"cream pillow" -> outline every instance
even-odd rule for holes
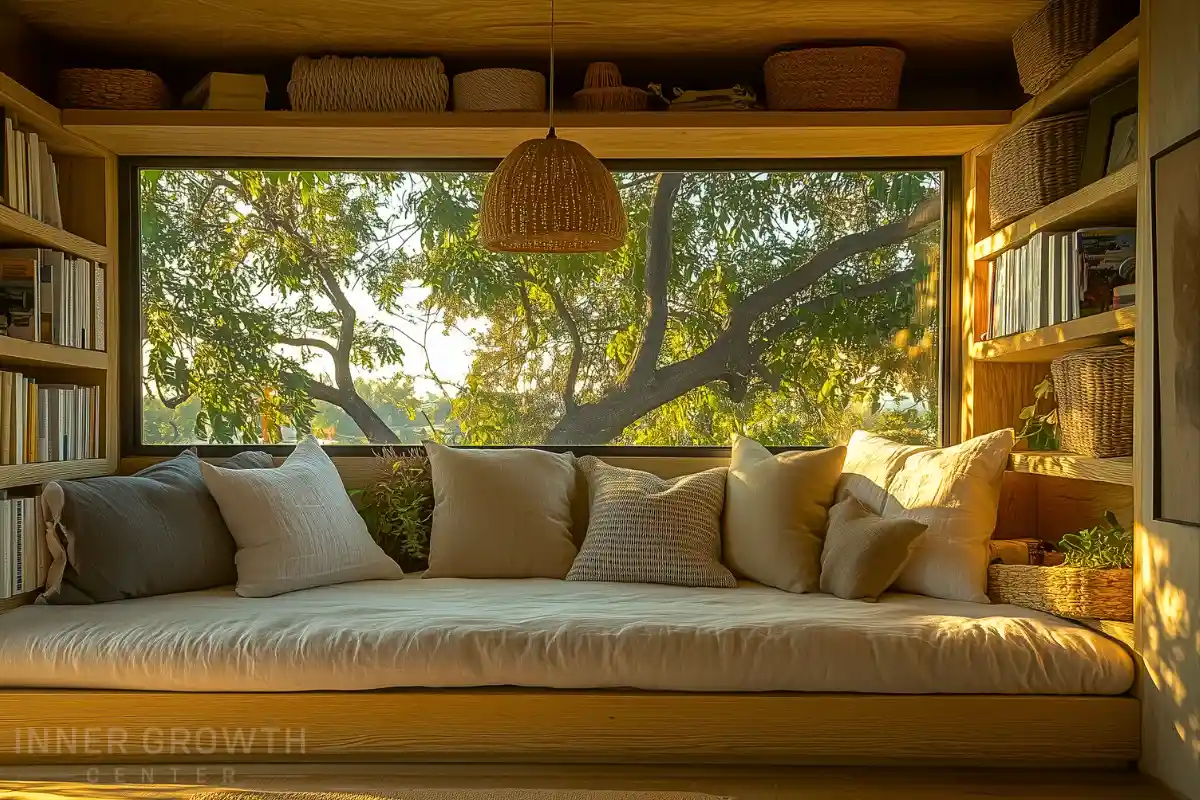
[[[427,440],[424,445],[430,459],[434,499],[429,561],[425,577],[492,578],[565,578],[578,552],[572,538],[572,502],[576,479],[574,459],[571,453],[559,454],[531,449],[477,450],[455,449]]]
[[[1002,478],[1014,441],[1014,430],[1006,429],[974,438],[957,446],[922,451],[909,455],[888,485],[888,496],[882,517],[912,519],[927,526],[908,562],[893,585],[893,589],[949,599],[988,603],[986,589],[989,542],[995,526]]]
[[[836,498],[839,503],[851,496],[856,497],[871,513],[882,514],[886,502],[890,483],[903,466],[906,459],[913,454],[932,449],[925,446],[900,444],[880,436],[859,430],[855,432],[849,440]]]
[[[733,445],[727,481],[723,527],[723,561],[737,574],[754,581],[791,592],[814,592],[819,590],[822,545],[829,507],[833,502],[847,449],[841,446],[815,451],[794,451],[774,455],[754,440],[736,435]]]
[[[204,481],[236,543],[237,593],[245,597],[266,597],[307,588],[365,580],[403,578],[403,571],[372,539],[347,494],[337,470],[314,437],[306,437],[277,469],[227,469],[203,462],[200,466]]]
[[[579,469],[587,478],[590,500],[590,518],[586,537],[566,579],[572,581],[607,581],[664,584],[692,587],[732,588],[737,584],[731,572],[720,563],[721,537],[721,515],[726,483],[726,468],[716,468],[667,480],[647,472],[611,466],[590,455],[579,459]]]
[[[820,590],[844,599],[858,599],[873,602],[891,586],[910,557],[914,545],[927,526],[914,520],[903,518],[886,519],[870,512],[860,501],[851,496],[833,506],[829,512],[829,522],[821,557]]]

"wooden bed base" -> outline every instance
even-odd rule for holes
[[[913,764],[1126,766],[1140,754],[1139,700],[1128,696],[877,695],[834,694],[704,694],[625,691],[562,691],[507,689],[279,693],[179,693],[64,690],[12,690],[0,692],[0,764],[73,764],[370,761],[668,762],[807,764]]]

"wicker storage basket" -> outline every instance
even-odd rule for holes
[[[157,75],[149,71],[130,69],[107,69],[73,68],[58,72],[58,102],[61,107],[128,110],[146,110],[165,109],[170,107],[170,94],[163,80]]]
[[[767,103],[770,110],[834,110],[873,109],[888,110],[897,108],[905,54],[900,49],[878,46],[811,48],[780,52],[768,58],[764,66]]]
[[[456,111],[543,111],[546,105],[546,78],[539,72],[519,69],[493,68],[476,70],[455,75],[453,79],[453,104]]]
[[[1091,457],[1104,458],[1133,455],[1134,349],[1121,344],[1072,352],[1052,361],[1051,371],[1058,408],[1058,419],[1061,447],[1067,451]]]
[[[1068,113],[1031,122],[997,145],[991,157],[989,192],[990,223],[994,230],[1074,191],[1078,185],[1088,120],[1087,111]]]
[[[1115,30],[1120,21],[1121,4],[1116,0],[1049,0],[1044,7],[1019,26],[1013,36],[1013,49],[1022,88],[1029,94],[1035,95],[1043,91],[1060,78]]]
[[[288,93],[292,109],[298,111],[359,112],[423,112],[444,111],[449,97],[449,82],[440,59],[435,57],[418,59],[326,56],[316,60],[302,56],[293,63]]]
[[[1069,618],[1133,621],[1133,577],[1131,569],[1085,569],[1062,566],[1049,567],[1026,565],[991,565],[988,569],[988,596],[993,603],[1012,604]]]

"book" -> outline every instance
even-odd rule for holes
[[[1132,268],[1136,254],[1136,227],[1097,227],[1078,230],[1075,235],[1080,286],[1080,315],[1085,316],[1103,312],[1111,308],[1114,287],[1131,282]]]
[[[41,219],[45,223],[61,229],[63,226],[61,212],[61,204],[58,192],[56,167],[46,144],[43,140],[40,144],[40,160],[39,164],[41,208],[42,212]]]
[[[0,128],[0,184],[0,198],[6,205],[13,206],[16,188],[15,161],[15,139],[13,122],[4,107],[0,106],[0,118],[4,124]]]
[[[26,536],[24,514],[24,507],[19,498],[7,501],[7,510],[12,523],[11,541],[13,546],[12,573],[13,595],[23,594],[27,590],[24,582],[27,569],[24,547]]]
[[[105,268],[99,264],[94,264],[93,321],[93,349],[100,351],[106,351],[106,285]]]
[[[12,575],[12,531],[11,519],[7,509],[7,500],[0,500],[0,597],[8,598],[13,596]]]
[[[27,173],[28,209],[26,213],[40,222],[43,218],[41,195],[41,182],[40,173],[41,153],[40,140],[37,133],[31,131],[26,133],[26,144],[28,149],[26,155]]]
[[[1132,283],[1119,286],[1113,288],[1113,301],[1112,306],[1114,309],[1125,308],[1136,304],[1136,283]]]

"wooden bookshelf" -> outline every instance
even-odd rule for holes
[[[65,155],[98,157],[106,154],[104,148],[85,138],[64,129],[61,123],[61,114],[59,110],[3,73],[0,73],[0,104],[18,123],[22,129],[34,131],[47,143],[52,152]]]
[[[0,488],[42,484],[51,481],[93,477],[107,474],[112,471],[108,459],[103,458],[52,462],[17,465],[0,466]]]
[[[1011,453],[1009,469],[1020,472],[1132,486],[1134,481],[1133,457],[1105,458],[1093,458],[1060,451],[1023,451]]]
[[[1068,352],[1095,346],[1114,343],[1123,335],[1131,334],[1136,324],[1136,307],[1131,306],[1019,334],[973,343],[970,354],[974,360],[997,362],[1048,362]]]
[[[1097,225],[1135,225],[1137,209],[1138,163],[1133,163],[1008,225],[975,244],[974,253],[975,260],[992,260],[1007,250],[1025,243],[1038,231],[1062,231]]]
[[[103,371],[108,369],[109,356],[107,352],[58,345],[42,342],[36,342],[0,335],[0,366],[24,365],[44,367],[68,367]]]
[[[44,223],[0,203],[0,245],[7,247],[33,246],[53,248],[76,256],[107,264],[112,262],[111,251],[106,247],[64,230]]]
[[[0,613],[33,603],[40,591],[40,590],[19,594],[8,598],[0,599]]]
[[[1141,19],[1135,18],[1081,60],[1061,79],[1016,110],[1009,124],[981,149],[986,151],[1016,130],[1034,119],[1086,106],[1095,95],[1125,78],[1137,75],[1140,46]]]
[[[386,158],[448,157],[503,158],[521,141],[545,135],[547,116],[541,112],[339,113],[200,111],[116,111],[70,110],[62,112],[66,130],[93,140],[119,155]],[[555,115],[558,136],[580,142],[601,158],[687,157],[692,158],[767,158],[792,153],[809,158],[960,155],[986,141],[1010,121],[1010,111],[692,112],[565,112]]]

